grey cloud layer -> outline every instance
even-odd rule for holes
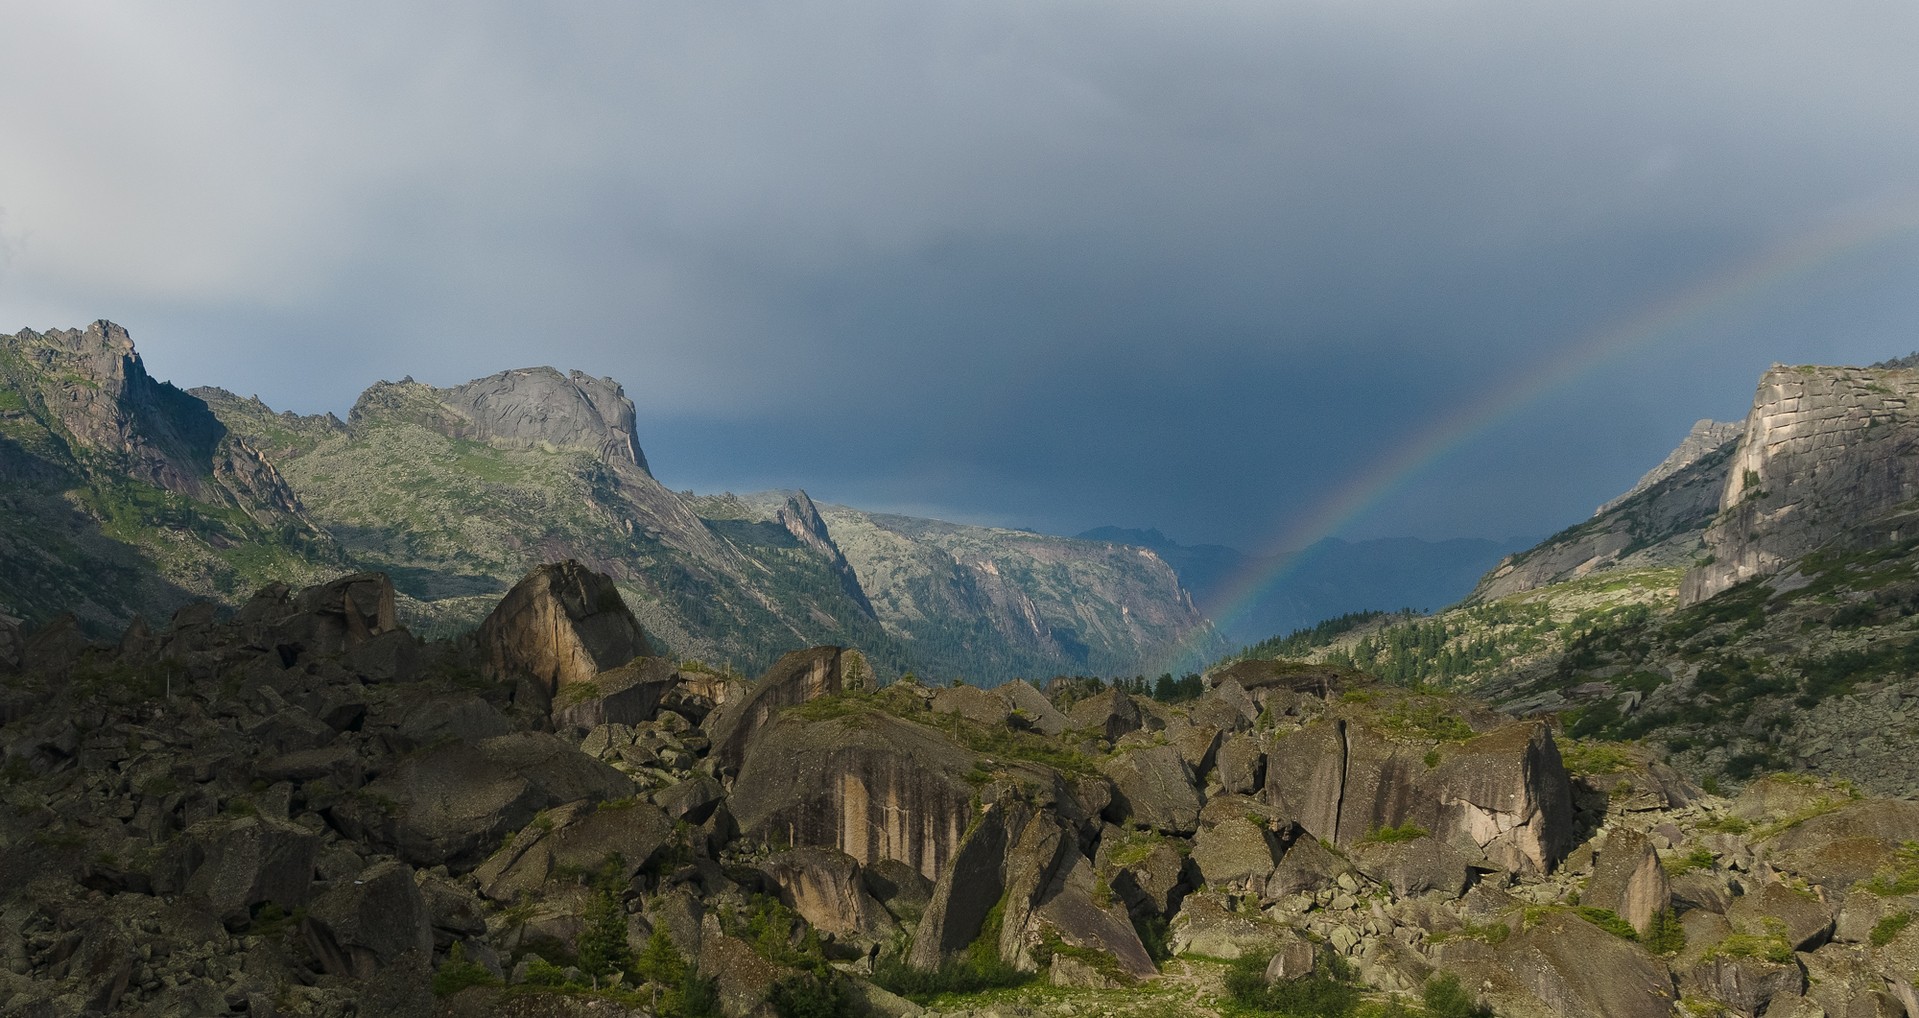
[[[804,484],[822,496],[1060,529],[1152,522],[1185,539],[1258,543],[1379,457],[1645,307],[1856,208],[1901,207],[1919,193],[1919,10],[1905,4],[1499,3],[1030,4],[610,4],[531,16],[513,5],[125,8],[6,4],[0,62],[0,327],[65,325],[107,315],[128,325],[160,374],[258,392],[278,407],[339,410],[371,379],[411,374],[445,384],[529,362],[619,376],[642,405],[649,454],[668,483],[701,487]],[[1757,371],[1772,360],[1868,360],[1906,351],[1919,253],[1898,235],[1719,311],[1531,406],[1409,482],[1357,527],[1438,535],[1551,531],[1656,460],[1696,415],[1740,413]]]

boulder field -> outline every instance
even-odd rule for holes
[[[1081,680],[940,688],[879,681],[857,650],[828,646],[792,652],[753,683],[661,657],[607,579],[571,562],[535,569],[469,638],[423,643],[394,622],[392,585],[367,573],[298,591],[272,586],[231,614],[200,604],[104,643],[61,621],[26,632],[0,619],[0,1007],[5,1015],[644,1015],[707,1007],[728,1015],[925,1013],[900,993],[967,968],[1053,984],[1059,994],[1151,987],[1243,961],[1278,983],[1347,969],[1373,994],[1414,994],[1442,975],[1499,1015],[1919,1015],[1919,807],[1802,779],[1756,780],[1734,800],[1703,793],[1637,746],[1564,744],[1551,725],[1335,669],[1247,661],[1213,672],[1200,698],[1169,704]],[[1047,996],[1026,1013],[1073,1014],[1072,997]],[[1189,1013],[1216,1013],[1217,995],[1197,994]]]

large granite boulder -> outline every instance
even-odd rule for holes
[[[803,848],[777,853],[760,862],[759,869],[779,889],[780,897],[814,929],[842,940],[880,941],[898,928],[883,906],[867,892],[857,860],[833,849]]]
[[[1065,713],[1070,729],[1090,731],[1110,742],[1117,742],[1123,735],[1139,730],[1143,725],[1141,712],[1131,697],[1117,688],[1108,688],[1072,705]]]
[[[876,711],[857,711],[837,717],[815,721],[790,713],[779,717],[752,739],[735,780],[729,806],[744,837],[790,848],[835,848],[868,867],[885,858],[901,861],[932,880],[945,874],[974,815],[975,786],[969,779],[980,759],[935,730]]]
[[[1089,880],[1068,879],[1064,888],[1040,905],[1036,912],[1034,925],[1042,937],[1053,936],[1069,947],[1083,951],[1095,951],[1112,961],[1097,967],[1115,969],[1128,980],[1143,980],[1158,975],[1158,969],[1123,910],[1106,906],[1094,900]],[[1075,867],[1075,872],[1085,873],[1086,867]]]
[[[1547,915],[1537,926],[1511,937],[1499,950],[1499,963],[1551,1014],[1588,1016],[1592,1018],[1670,1018],[1676,996],[1672,978],[1666,967],[1632,944],[1602,930],[1571,913],[1561,912]]]
[[[1781,934],[1794,951],[1811,951],[1825,943],[1835,929],[1835,909],[1816,892],[1774,882],[1734,899],[1727,911],[1727,917],[1739,932],[1757,936]]]
[[[1268,958],[1296,942],[1297,934],[1284,924],[1255,911],[1234,909],[1234,900],[1221,893],[1202,891],[1189,895],[1170,925],[1170,945],[1176,955],[1192,954],[1231,960],[1249,956]]]
[[[1085,866],[1078,852],[1076,833],[1049,814],[1042,813],[1027,821],[1009,848],[1000,868],[1003,890],[999,899],[1002,910],[999,952],[1002,959],[1026,971],[1037,967],[1030,953],[1034,939],[1029,935],[1034,922],[1036,908],[1047,898],[1058,893],[1054,885],[1063,867],[1079,867],[1086,872],[1085,887],[1091,888],[1090,867]]]
[[[1130,750],[1100,763],[1101,771],[1113,782],[1115,797],[1107,812],[1116,822],[1136,824],[1170,834],[1192,834],[1197,830],[1203,801],[1192,770],[1175,746],[1157,745]]]
[[[670,838],[673,824],[661,809],[653,804],[628,802],[595,806],[580,801],[549,811],[543,823],[526,826],[473,873],[483,894],[492,899],[504,901],[535,893],[552,877],[593,875],[623,884],[643,868]]]
[[[389,859],[371,865],[352,880],[341,882],[311,903],[303,925],[306,940],[327,974],[368,980],[381,968],[412,959],[424,967],[433,947],[432,915],[409,867]]]
[[[1844,803],[1828,812],[1795,823],[1765,843],[1766,856],[1774,865],[1806,875],[1808,879],[1838,893],[1881,872],[1898,868],[1897,857],[1902,844],[1919,841],[1919,802],[1875,799]],[[1801,813],[1827,807],[1815,805]]]
[[[931,971],[978,939],[989,912],[999,903],[1005,892],[1005,860],[1029,816],[994,804],[988,808],[957,843],[949,864],[939,871],[930,900],[922,916],[905,960],[915,968]]]
[[[255,816],[229,821],[207,821],[186,833],[198,845],[205,858],[186,881],[186,893],[199,900],[232,929],[246,924],[252,907],[271,902],[289,911],[304,904],[314,876],[321,838],[309,829],[283,820]]]
[[[1109,827],[1101,840],[1094,860],[1096,872],[1133,915],[1143,917],[1167,917],[1173,913],[1189,887],[1187,859],[1171,840],[1149,833],[1125,832]]]
[[[1309,665],[1294,661],[1265,659],[1249,659],[1235,662],[1208,673],[1206,679],[1210,687],[1219,688],[1231,683],[1260,702],[1269,693],[1297,694],[1326,699],[1341,688],[1343,675],[1337,668],[1324,665]]]
[[[1012,717],[1014,708],[1007,699],[972,685],[963,684],[939,689],[934,692],[930,706],[935,714],[955,714],[975,723],[991,728],[1004,728]]]
[[[1361,844],[1352,853],[1352,859],[1359,870],[1403,897],[1435,892],[1447,898],[1456,898],[1465,892],[1474,879],[1475,862],[1484,863],[1475,855],[1470,857],[1452,844],[1432,837],[1419,837],[1407,841]]]
[[[328,810],[335,824],[349,836],[393,852],[417,866],[447,865],[459,871],[477,865],[508,833],[524,827],[542,809],[579,800],[595,801],[628,798],[636,791],[631,780],[610,766],[582,754],[563,739],[542,733],[517,733],[490,738],[477,744],[449,743],[411,754],[366,787]]]
[[[1672,895],[1667,875],[1650,841],[1641,833],[1629,830],[1615,830],[1608,837],[1599,854],[1581,903],[1613,911],[1642,934],[1647,931],[1655,914],[1671,907]]]
[[[744,697],[720,706],[706,721],[705,728],[712,742],[711,757],[722,772],[734,773],[742,766],[754,738],[783,710],[820,697],[872,688],[876,680],[872,667],[858,650],[835,646],[821,646],[786,654],[767,670]]]
[[[600,673],[653,653],[645,635],[611,579],[572,560],[537,567],[515,585],[480,626],[477,633],[487,675],[506,683],[530,676],[551,695],[568,684],[590,681]]]
[[[1069,728],[1069,720],[1045,696],[1023,679],[1014,679],[995,688],[992,692],[1005,701],[1008,706],[1026,726],[1047,736],[1058,736]]]
[[[1423,786],[1431,770],[1424,761],[1426,745],[1393,741],[1359,718],[1333,717],[1313,723],[1276,741],[1267,755],[1265,797],[1321,841],[1344,848],[1356,845],[1379,829],[1411,824],[1431,831],[1438,824],[1440,803],[1433,791]]]
[[[1237,681],[1229,678],[1208,690],[1188,711],[1190,722],[1199,725],[1210,725],[1228,733],[1239,733],[1252,730],[1263,709]]]
[[[1549,873],[1572,847],[1574,819],[1570,783],[1549,727],[1543,722],[1514,722],[1449,748],[1444,760],[1432,775],[1428,787],[1441,808],[1435,835],[1477,847],[1489,860],[1517,873]]]
[[[1341,712],[1314,722],[1276,741],[1268,752],[1264,796],[1319,840],[1348,849],[1382,830],[1419,828],[1510,871],[1529,874],[1549,872],[1571,847],[1573,816],[1570,782],[1548,727],[1540,722],[1512,722],[1436,751],[1432,742],[1394,732],[1357,713]]]
[[[391,655],[405,655],[415,644],[397,624],[394,588],[385,573],[353,574],[291,593],[279,583],[263,589],[235,615],[235,622],[254,644],[275,649],[284,665],[315,658],[337,658],[377,641],[386,644]],[[383,674],[379,678],[390,679],[395,676]]]
[[[1257,737],[1249,733],[1237,733],[1225,739],[1216,753],[1217,778],[1224,791],[1231,794],[1252,794],[1258,792],[1264,784],[1266,765],[1265,753]]]
[[[567,685],[554,698],[551,715],[556,730],[583,733],[599,725],[616,724],[635,726],[653,719],[668,694],[678,685],[679,677],[671,661],[657,657],[639,657],[624,665],[602,672],[588,680]]]
[[[1712,956],[1682,971],[1679,986],[1686,996],[1714,1000],[1730,1007],[1733,1013],[1741,1015],[1779,1014],[1784,1010],[1776,1005],[1803,995],[1807,987],[1807,975],[1796,960],[1775,961],[1760,957],[1736,957]]]
[[[1336,855],[1309,832],[1299,836],[1286,850],[1268,881],[1262,899],[1269,901],[1282,900],[1297,894],[1310,894],[1336,886],[1341,875],[1352,871],[1352,865],[1342,856]]]
[[[1266,825],[1243,818],[1233,818],[1200,831],[1192,840],[1191,859],[1205,885],[1218,889],[1246,886],[1262,890],[1275,867],[1278,845]]]
[[[705,774],[695,774],[653,793],[652,799],[666,814],[669,819],[675,821],[683,820],[695,825],[704,823],[725,800],[725,791],[718,781]]]
[[[715,990],[722,1013],[730,1018],[773,1018],[775,1013],[768,1002],[775,984],[795,973],[763,959],[747,942],[722,932],[713,918],[709,916],[699,944],[696,969],[703,975],[715,980]]]

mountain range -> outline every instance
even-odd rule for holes
[[[860,645],[882,671],[991,682],[1003,676],[1127,672],[1184,646],[1200,661],[1224,648],[1171,567],[1151,550],[816,505],[803,491],[707,496],[668,490],[651,475],[635,426],[634,407],[616,381],[546,368],[515,369],[443,389],[406,379],[369,386],[347,415],[294,415],[213,386],[185,391],[150,377],[124,328],[102,321],[82,329],[0,335],[0,521],[0,611],[35,623],[67,611],[99,631],[116,631],[137,614],[160,620],[196,596],[236,604],[270,582],[307,583],[349,568],[381,570],[394,579],[402,619],[424,635],[470,629],[514,580],[539,563],[574,558],[613,577],[649,632],[680,657],[755,671],[795,644]]]

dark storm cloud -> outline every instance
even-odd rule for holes
[[[121,9],[9,5],[0,50],[0,328],[121,320],[163,376],[257,392],[277,407],[342,410],[371,379],[409,374],[444,384],[535,361],[616,376],[640,404],[649,458],[675,487],[804,485],[823,498],[1055,529],[1155,523],[1182,539],[1256,543],[1463,408],[1489,403],[1641,310],[1859,209],[1908,209],[1919,190],[1919,12],[1907,4],[1502,3],[786,4],[613,5],[528,15],[511,6]],[[1696,416],[1741,414],[1758,371],[1773,360],[1873,360],[1909,349],[1919,252],[1897,233],[1715,309],[1504,416],[1350,524],[1359,531],[1499,535],[1556,530],[1656,462]]]

